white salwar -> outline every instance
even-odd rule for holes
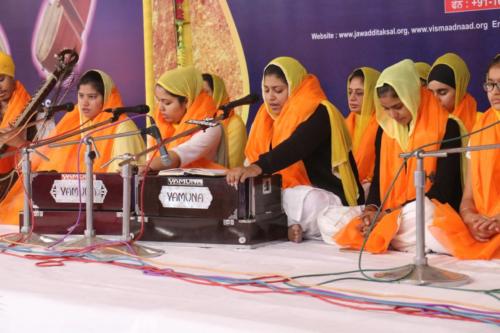
[[[323,210],[321,212],[317,218],[319,230],[324,241],[335,246],[336,244],[332,238],[354,218],[358,216],[362,213],[364,206],[344,207],[337,207],[333,206]],[[396,235],[390,243],[395,250],[407,252],[415,252],[416,240],[416,202],[412,201],[404,206],[398,219],[398,229]],[[425,205],[425,247],[427,252],[448,253],[445,249],[433,236],[429,229],[434,219],[435,204],[425,196],[424,207]]]
[[[284,210],[287,216],[289,227],[295,224],[299,224],[303,231],[303,237],[310,239],[321,239],[321,235],[317,219],[325,210],[331,207],[342,207],[341,199],[336,195],[331,192],[310,186],[302,185],[284,189],[282,193],[282,201]]]

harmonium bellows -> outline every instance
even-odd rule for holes
[[[261,176],[248,179],[236,188],[228,185],[224,176],[148,176],[144,178],[136,178],[136,211],[138,216],[145,215],[145,226],[142,240],[188,243],[251,245],[279,240],[285,240],[287,236],[287,220],[281,206],[281,176],[277,175]],[[145,200],[140,200],[141,191]]]

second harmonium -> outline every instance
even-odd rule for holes
[[[251,245],[256,245],[279,240],[286,240],[287,234],[287,220],[281,205],[281,176],[277,175],[261,176],[248,179],[236,188],[227,184],[225,176],[221,175],[206,175],[192,174],[187,171],[181,175],[163,175],[140,177],[136,178],[136,212],[138,216],[144,215],[144,232],[141,240],[152,241],[161,241],[185,243]]]

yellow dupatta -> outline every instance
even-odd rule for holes
[[[209,117],[213,117],[217,109],[213,99],[209,95],[202,91],[203,81],[201,73],[191,65],[187,67],[180,67],[166,72],[158,79],[157,84],[167,91],[173,94],[186,97],[187,101],[187,110],[179,124],[173,124],[164,120],[158,108],[155,109],[154,117],[163,137],[170,137],[183,132],[196,126],[185,122],[190,119],[201,120]],[[216,169],[222,168],[221,165],[202,156],[198,159],[185,167],[211,168]],[[166,146],[170,149],[189,140],[195,133],[183,137],[171,142]]]
[[[431,69],[431,67],[428,63],[424,62],[415,62],[415,66],[420,79],[423,80],[427,82],[427,78]]]
[[[228,117],[222,122],[222,124],[224,131],[224,144],[227,157],[227,167],[232,168],[242,166],[245,158],[244,150],[247,140],[246,126],[240,116],[231,110]],[[211,76],[213,84],[213,92],[212,97],[216,105],[217,110],[220,106],[229,102],[229,98],[224,81],[218,76],[214,74],[208,74]]]

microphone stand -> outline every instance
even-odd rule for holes
[[[189,120],[186,122],[197,125],[196,126],[171,137],[165,138],[159,143],[156,144],[139,153],[134,155],[130,158],[122,161],[118,165],[122,167],[123,165],[128,164],[137,159],[152,152],[158,150],[162,146],[174,141],[178,139],[197,132],[201,130],[204,130],[210,127],[214,127],[219,125],[221,121],[226,119],[229,115],[230,109],[222,107],[221,109],[223,112],[222,114],[214,118],[210,117],[202,120]]]
[[[113,246],[113,250],[106,251],[106,249],[102,249],[102,252],[106,253],[110,252],[115,254],[118,250],[142,257],[155,257],[164,254],[164,250],[143,246],[133,242],[133,235],[130,231],[130,226],[131,220],[130,216],[131,208],[132,171],[132,169],[130,162],[121,168],[121,175],[123,179],[122,223],[122,231],[121,242]],[[113,162],[114,160],[119,159],[123,160],[132,158],[131,154],[127,153],[113,158],[104,164],[103,167]],[[127,132],[131,135],[139,134],[135,132]]]
[[[28,244],[32,244],[45,246],[49,246],[57,240],[53,238],[45,235],[41,235],[31,232],[31,216],[30,203],[32,195],[31,176],[31,170],[30,153],[32,152],[36,153],[46,160],[49,159],[35,149],[47,145],[52,146],[49,144],[96,128],[103,125],[111,123],[118,118],[114,116],[102,122],[59,136],[47,139],[30,145],[22,149],[23,163],[22,161],[23,182],[24,192],[23,219],[20,234],[16,234],[12,236],[5,237],[8,241],[21,242]],[[10,156],[16,154],[18,151],[11,151],[0,155],[0,158]]]
[[[23,212],[23,219],[20,228],[20,232],[2,237],[10,242],[18,243],[18,242],[26,244],[39,245],[45,247],[49,247],[52,243],[56,241],[54,238],[44,235],[40,235],[31,231],[31,218],[30,201],[32,196],[31,177],[31,169],[30,152],[36,152],[44,158],[46,158],[45,156],[37,152],[33,148],[27,147],[22,148],[22,165],[24,197]]]
[[[44,155],[39,153],[34,149],[47,145],[51,148],[58,147],[58,145],[52,143],[54,143],[79,134],[95,129],[101,126],[109,124],[115,122],[119,117],[114,115],[112,117],[101,122],[88,126],[84,128],[78,129],[68,133],[49,138],[39,141],[33,144],[29,145],[29,147],[33,152],[37,152],[38,154],[43,156]],[[17,150],[13,150],[0,154],[0,158],[11,156],[17,154]],[[81,142],[78,139],[77,143]]]
[[[132,243],[132,239],[130,231],[131,191],[132,167],[129,163],[122,167],[121,173],[123,180],[122,219],[122,237],[121,242],[114,242],[96,236],[93,226],[93,175],[93,161],[96,156],[96,152],[92,150],[92,145],[96,146],[94,142],[142,134],[145,130],[137,130],[128,132],[105,135],[98,137],[86,137],[85,141],[86,147],[85,163],[86,165],[86,226],[83,239],[65,244],[65,247],[86,247],[106,243],[114,249],[101,248],[97,251],[103,254],[115,254],[119,251],[123,251],[134,255],[146,257],[153,257],[162,255],[164,251]],[[108,165],[117,159],[131,159],[132,154],[123,154],[125,155],[115,157],[101,166],[101,168]],[[81,141],[71,141],[52,145],[52,147],[58,147],[77,144]]]
[[[30,153],[36,153],[45,160],[49,159],[35,149],[46,144],[47,143],[35,143],[21,149],[22,155],[23,192],[24,192],[23,214],[23,218],[20,229],[20,233],[4,237],[9,241],[35,245],[48,246],[57,240],[53,238],[45,235],[40,235],[31,231],[31,217],[30,202],[32,197],[31,174],[31,168]],[[11,156],[16,154],[18,150],[13,150],[0,155],[0,158]],[[43,120],[45,121],[51,118],[55,112],[49,111]],[[42,121],[42,120],[37,120],[27,124],[27,127],[33,126]]]
[[[418,150],[414,152],[399,154],[403,158],[409,158],[413,157],[417,159],[417,167],[414,174],[414,182],[416,189],[416,250],[414,263],[400,268],[375,274],[376,278],[394,281],[395,280],[417,285],[449,286],[448,287],[460,286],[471,282],[470,276],[438,268],[428,265],[425,249],[425,207],[424,203],[425,193],[425,180],[426,176],[423,166],[423,159],[426,157],[434,157],[438,158],[447,157],[449,154],[500,148],[500,144],[488,144],[490,145],[473,146],[430,151],[426,152],[422,150]]]
[[[93,224],[93,209],[94,195],[93,176],[94,178],[93,166],[94,160],[98,155],[97,149],[91,150],[93,145],[95,149],[95,139],[90,136],[84,138],[84,144],[86,145],[85,158],[86,173],[85,174],[85,188],[86,226],[83,238],[79,240],[63,244],[63,247],[69,247],[74,248],[87,247],[110,242],[109,240],[96,236]],[[66,142],[50,145],[48,147],[60,147],[70,145],[74,145],[75,141]],[[79,194],[81,199],[81,191]],[[81,141],[76,141],[78,143]]]

